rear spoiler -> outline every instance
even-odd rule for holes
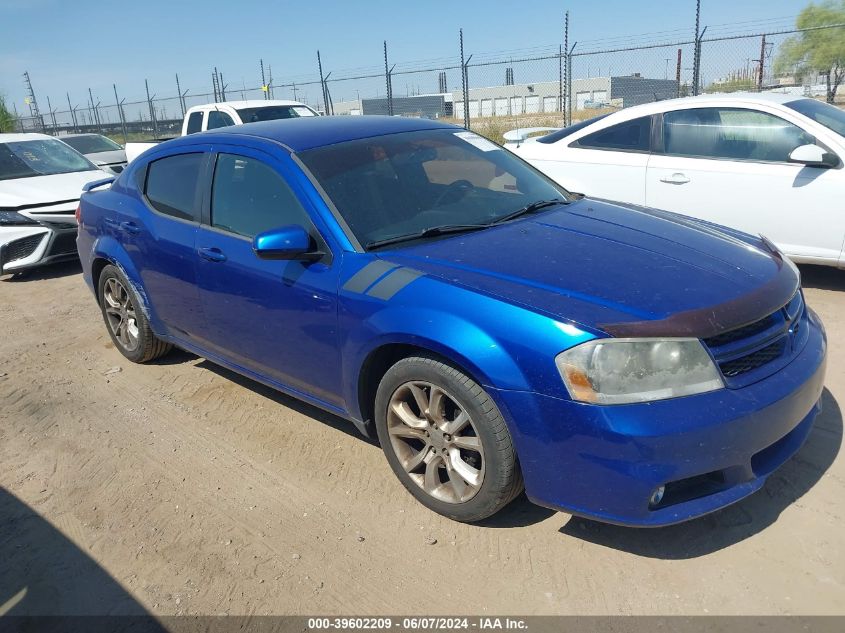
[[[555,132],[563,128],[547,127],[533,127],[531,128],[520,128],[506,132],[503,136],[504,141],[520,143],[526,140],[529,135],[541,132]]]
[[[87,183],[83,187],[83,192],[89,192],[97,188],[109,184],[114,183],[115,177],[110,177]]]

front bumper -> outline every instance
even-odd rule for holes
[[[809,334],[805,345],[790,363],[768,378],[740,389],[725,389],[700,395],[641,404],[610,406],[584,404],[528,392],[493,390],[494,397],[505,410],[518,451],[528,497],[537,504],[607,522],[635,526],[661,526],[685,521],[732,504],[762,487],[767,476],[797,452],[809,434],[820,407],[826,364],[826,336],[819,318],[808,309]],[[657,487],[666,486],[664,501],[650,508],[648,500]]]
[[[5,227],[0,230],[0,274],[9,274],[56,262],[73,259],[78,256],[75,242],[77,230],[72,224],[59,228],[54,228],[46,224],[30,227]]]

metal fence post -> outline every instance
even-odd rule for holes
[[[576,41],[567,54],[567,87],[566,91],[567,95],[567,114],[566,119],[570,126],[572,123],[572,79],[573,75],[572,64],[574,50],[577,45]]]
[[[329,114],[328,106],[328,102],[327,89],[323,72],[322,68],[320,51],[318,49],[317,51],[318,69],[320,80],[323,102],[323,106],[324,114],[327,115]]]
[[[568,53],[569,49],[568,45],[569,27],[569,11],[567,10],[565,14],[564,37],[563,51],[567,53],[565,63],[565,69],[561,83],[566,82],[566,90],[567,100],[568,102],[569,86],[570,62]],[[563,100],[563,88],[561,85],[561,98],[560,107],[564,118],[563,123],[564,127],[571,125],[571,112],[568,112]]]
[[[701,47],[701,39],[704,35],[700,31],[700,0],[696,0],[696,6],[695,29],[695,41],[694,45],[692,93],[694,96],[699,94],[699,87]]]
[[[386,40],[383,42],[384,52],[385,73],[386,85],[386,92],[388,111],[389,116],[393,116],[394,112],[393,104],[391,68],[389,68],[387,47]]]
[[[51,118],[53,129],[53,134],[57,136],[58,134],[57,124],[55,115],[55,111],[53,110],[49,96],[47,96],[48,108]]]
[[[153,101],[154,95],[150,98],[149,88],[147,79],[145,79],[145,84],[147,99],[151,120],[153,126],[153,130],[156,137],[160,136],[159,135],[158,126]]]
[[[126,145],[128,138],[125,117],[124,115],[122,102],[119,100],[118,95],[116,88],[116,84],[113,84],[113,86],[118,113],[122,129],[122,133],[124,142]]]
[[[464,128],[470,130],[468,87],[468,73],[467,68],[468,60],[465,60],[464,53],[463,32],[461,28],[459,32],[460,40],[461,74],[462,80],[463,112]]]

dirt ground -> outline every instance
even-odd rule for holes
[[[825,407],[805,447],[754,496],[709,517],[666,529],[636,530],[604,525],[537,508],[521,498],[487,525],[459,525],[425,510],[399,485],[377,446],[358,437],[350,424],[185,353],[174,353],[154,365],[131,365],[112,346],[96,306],[75,265],[63,265],[0,285],[0,613],[322,614],[845,614],[845,459],[840,454],[843,418],[838,401],[845,401],[845,271],[803,267],[807,299],[825,321],[831,341]]]

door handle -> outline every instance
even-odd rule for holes
[[[660,179],[660,181],[664,183],[671,184],[679,185],[688,183],[690,180],[684,173],[677,172],[669,176]]]
[[[140,227],[133,222],[129,221],[124,221],[126,222],[121,222],[119,226],[121,230],[131,234],[136,234],[140,232]]]
[[[213,262],[224,262],[227,258],[223,252],[219,249],[215,247],[202,247],[198,249],[199,255],[204,259]]]

